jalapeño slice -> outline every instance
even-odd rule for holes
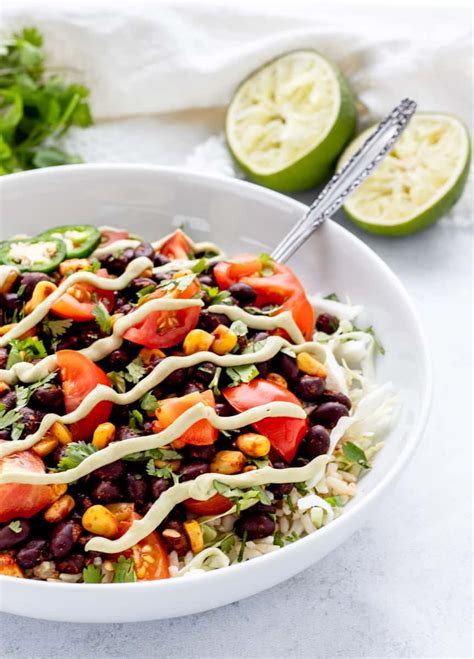
[[[53,228],[40,234],[38,237],[44,240],[52,238],[59,239],[65,242],[67,253],[66,251],[67,258],[83,258],[89,256],[99,243],[101,238],[100,232],[98,228],[91,225],[67,225]]]
[[[61,262],[66,258],[66,245],[62,240],[55,238],[44,238],[37,237],[29,239],[20,239],[0,242],[0,264],[12,266],[16,267],[19,271],[27,271],[48,273],[56,269]]]

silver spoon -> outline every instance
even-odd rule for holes
[[[408,98],[401,101],[399,105],[384,119],[380,123],[376,130],[372,133],[357,152],[329,182],[299,221],[292,228],[274,250],[271,255],[274,260],[285,263],[295,252],[324,221],[332,216],[343,204],[347,197],[357,189],[387,155],[406,127],[418,104]]]

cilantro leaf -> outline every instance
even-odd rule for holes
[[[231,304],[231,294],[226,290],[221,291],[217,286],[209,287],[204,285],[202,288],[207,294],[209,298],[209,305],[227,304]]]
[[[136,385],[144,376],[146,372],[142,359],[139,357],[137,357],[125,367],[127,372],[124,376],[126,380]]]
[[[235,320],[230,326],[230,330],[234,332],[237,336],[246,336],[248,333],[248,329],[247,325],[243,322],[239,320]]]
[[[127,559],[123,556],[119,556],[117,562],[113,564],[114,573],[113,582],[117,583],[136,582],[136,576],[134,567],[134,563],[133,558]]]
[[[11,410],[6,413],[4,409],[0,411],[0,430],[6,429],[10,426],[14,425],[22,417],[21,412],[15,409]]]
[[[150,391],[141,398],[140,402],[140,406],[143,411],[154,413],[158,406],[158,401],[155,395]]]
[[[204,271],[209,267],[208,260],[202,256],[192,268],[192,272],[198,275],[202,273]]]
[[[97,450],[92,444],[82,441],[77,442],[72,442],[66,445],[63,456],[61,458],[57,466],[57,471],[66,471],[74,468],[81,464],[85,459],[94,454]]]
[[[149,459],[166,460],[178,460],[182,458],[182,454],[172,449],[156,448],[130,454],[121,458],[124,460],[133,462],[149,460]]]
[[[224,553],[228,554],[229,552],[233,547],[235,545],[236,539],[234,535],[229,535],[222,540],[220,544],[220,548]]]
[[[241,383],[247,383],[258,376],[259,372],[257,368],[253,363],[248,365],[244,365],[226,368],[226,374],[232,381],[230,385],[231,387],[235,387]]]
[[[115,390],[120,393],[125,393],[126,389],[126,374],[122,371],[118,372],[112,371],[107,373],[107,376]]]
[[[147,474],[153,477],[169,479],[173,479],[174,483],[177,483],[179,480],[179,476],[173,470],[172,466],[168,464],[162,467],[157,468],[152,458],[147,462],[146,469]]]
[[[43,342],[35,337],[28,337],[25,339],[11,339],[11,349],[8,358],[6,368],[9,369],[15,364],[21,362],[30,362],[36,359],[41,359],[47,356],[47,352],[43,343]]]
[[[47,320],[43,321],[42,325],[42,329],[44,333],[50,336],[54,339],[58,338],[64,335],[66,331],[70,328],[73,323],[72,319],[59,319],[55,320]]]
[[[83,579],[84,583],[101,583],[102,579],[102,574],[100,568],[94,564],[90,564],[83,569]]]
[[[365,469],[370,469],[371,467],[366,455],[364,451],[354,443],[347,441],[342,446],[342,450],[344,455],[349,461],[358,465]]]
[[[105,334],[111,334],[111,318],[109,313],[106,307],[102,302],[98,302],[97,306],[92,310],[92,314],[100,328]]]
[[[8,526],[8,527],[12,532],[16,534],[21,533],[22,529],[21,521],[19,520],[13,520]]]

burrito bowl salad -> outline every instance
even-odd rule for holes
[[[120,228],[84,226],[57,227],[33,238],[19,237],[0,243],[0,575],[52,581],[104,583],[162,579],[217,569],[274,551],[320,529],[336,517],[356,493],[358,480],[370,467],[397,401],[390,385],[375,386],[373,367],[375,353],[382,349],[371,328],[360,330],[355,322],[362,309],[331,296],[308,296],[294,272],[265,254],[227,257],[213,243],[195,243],[180,230],[150,244]]]

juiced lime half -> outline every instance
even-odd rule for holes
[[[356,117],[355,105],[347,83],[336,67],[317,52],[309,50],[301,50],[288,53],[266,64],[248,77],[236,91],[229,105],[226,117],[226,137],[230,151],[240,166],[252,180],[271,188],[282,191],[300,191],[308,189],[328,178],[339,154],[354,132]]]
[[[469,135],[463,123],[455,117],[448,114],[419,112],[415,114],[393,150],[359,189],[353,193],[344,206],[344,211],[351,220],[370,232],[388,235],[405,235],[418,231],[435,222],[453,206],[461,195],[468,177],[471,151]],[[351,157],[374,129],[373,126],[357,137],[345,150],[338,163],[338,169]]]

